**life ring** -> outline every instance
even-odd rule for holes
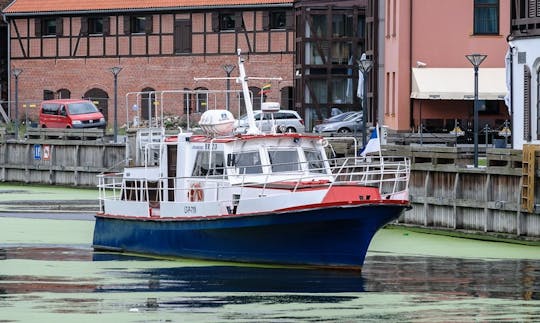
[[[190,188],[189,192],[188,193],[188,199],[192,202],[194,202],[203,201],[204,197],[203,191],[200,183],[193,183]]]

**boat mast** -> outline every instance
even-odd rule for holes
[[[244,64],[244,60],[241,56],[241,49],[237,49],[238,57],[239,76],[236,81],[236,82],[241,84],[243,93],[244,101],[246,109],[247,114],[248,128],[246,134],[254,135],[255,134],[260,134],[260,130],[257,128],[254,117],[253,108],[249,91],[248,84],[248,79],[246,75]]]

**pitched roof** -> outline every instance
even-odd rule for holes
[[[134,10],[138,11],[143,10],[176,9],[206,8],[225,7],[255,7],[281,5],[291,5],[295,0],[195,0],[14,0],[3,12],[8,15],[31,14],[49,14],[54,13],[77,12],[129,11]]]

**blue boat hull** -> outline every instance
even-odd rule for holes
[[[370,242],[377,230],[387,223],[397,218],[408,205],[402,204],[383,203],[385,204],[366,204],[350,206],[341,206],[256,215],[232,216],[203,219],[150,219],[111,217],[104,215],[96,216],[93,245],[96,250],[106,250],[164,256],[242,262],[361,269]]]

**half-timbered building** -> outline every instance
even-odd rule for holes
[[[348,110],[359,109],[359,99],[355,96],[358,82],[358,69],[357,60],[364,51],[371,56],[376,55],[376,44],[365,41],[366,35],[374,32],[373,24],[376,8],[365,0],[327,1],[261,0],[182,0],[160,1],[151,0],[129,1],[110,0],[106,1],[69,0],[59,1],[15,0],[2,11],[7,24],[10,85],[10,101],[14,100],[14,83],[13,68],[22,71],[18,77],[18,100],[30,117],[36,113],[30,107],[40,100],[54,98],[91,98],[110,120],[112,113],[113,95],[117,94],[120,102],[119,119],[122,121],[131,105],[127,98],[130,93],[172,90],[186,91],[224,89],[228,82],[214,79],[194,80],[198,77],[214,78],[239,75],[237,71],[227,71],[225,65],[236,65],[236,51],[240,48],[246,59],[246,68],[250,76],[263,77],[282,77],[281,81],[273,83],[270,91],[260,91],[266,83],[255,81],[250,83],[252,94],[265,97],[254,101],[255,105],[263,100],[279,101],[284,109],[299,110],[311,126],[328,115],[333,107]],[[202,112],[211,98],[207,95],[192,94],[188,96],[184,93],[183,97],[169,98],[168,104],[181,113]],[[160,98],[142,93],[140,107],[150,110],[153,104],[159,104]],[[114,76],[111,72],[112,67],[122,67],[117,76],[117,93],[114,89]],[[370,84],[370,106],[375,97]],[[366,8],[372,12],[371,18],[366,19]],[[141,115],[151,117],[151,113],[144,111]],[[230,85],[234,89],[236,85],[233,80]]]

